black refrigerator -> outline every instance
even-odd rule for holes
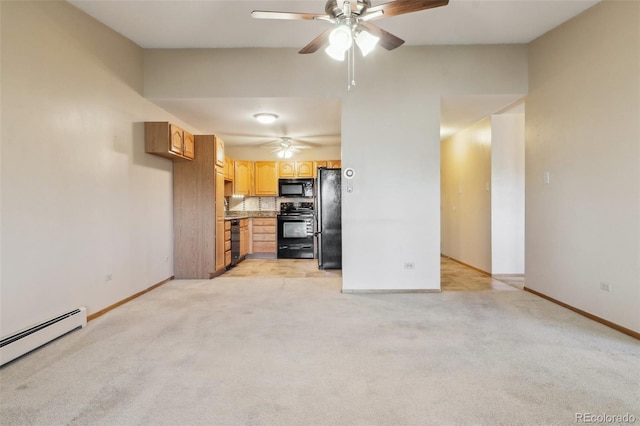
[[[341,169],[331,169],[322,167],[317,170],[316,195],[316,200],[315,205],[317,224],[316,234],[317,238],[317,245],[318,263],[319,269],[342,269],[342,263],[341,212]]]

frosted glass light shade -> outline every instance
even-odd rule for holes
[[[351,30],[348,26],[344,25],[340,25],[330,33],[329,38],[330,45],[335,47],[336,49],[340,49],[344,51],[348,50],[352,46],[353,42],[353,38]]]
[[[329,45],[325,50],[326,53],[332,58],[338,61],[344,61],[345,57],[346,50],[343,50],[332,45]]]
[[[376,46],[380,38],[374,35],[373,35],[366,31],[361,31],[356,38],[356,42],[363,56],[367,56]]]

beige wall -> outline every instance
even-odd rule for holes
[[[604,1],[532,43],[530,47],[530,92],[527,98],[526,129],[526,286],[595,315],[640,332],[640,3],[631,1]],[[600,289],[600,282],[608,283],[613,291],[605,292]],[[543,180],[546,172],[551,176],[548,184]]]
[[[442,204],[441,239],[442,254],[456,259],[491,274],[491,185],[491,117],[487,117],[474,125],[444,140],[441,146],[441,188]]]
[[[91,314],[171,276],[172,272],[172,162],[144,153],[143,124],[144,120],[166,120],[172,118],[142,97],[142,49],[64,2],[4,2],[0,3],[1,16],[2,106],[1,149],[1,207],[1,336],[80,306],[86,306]],[[106,274],[112,274],[112,281],[105,282]]]

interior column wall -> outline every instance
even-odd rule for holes
[[[492,275],[519,275],[524,274],[525,219],[524,212],[525,205],[524,134],[524,113],[507,113],[492,115],[491,120],[492,135],[491,150],[491,240],[492,262],[491,271]]]

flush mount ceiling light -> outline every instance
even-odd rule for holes
[[[405,41],[370,22],[377,19],[411,13],[447,5],[450,0],[401,0],[391,1],[372,7],[370,0],[327,0],[325,7],[325,14],[285,12],[255,10],[251,14],[252,18],[265,19],[302,20],[320,20],[332,23],[334,27],[326,30],[298,52],[302,54],[313,53],[327,45],[325,52],[332,58],[343,62],[346,55],[348,59],[348,89],[355,85],[354,56],[354,40],[363,56],[369,54],[378,43],[387,50],[392,50],[402,45]]]
[[[254,115],[254,118],[259,122],[263,124],[270,124],[274,122],[278,119],[278,115],[271,113],[258,113]]]

